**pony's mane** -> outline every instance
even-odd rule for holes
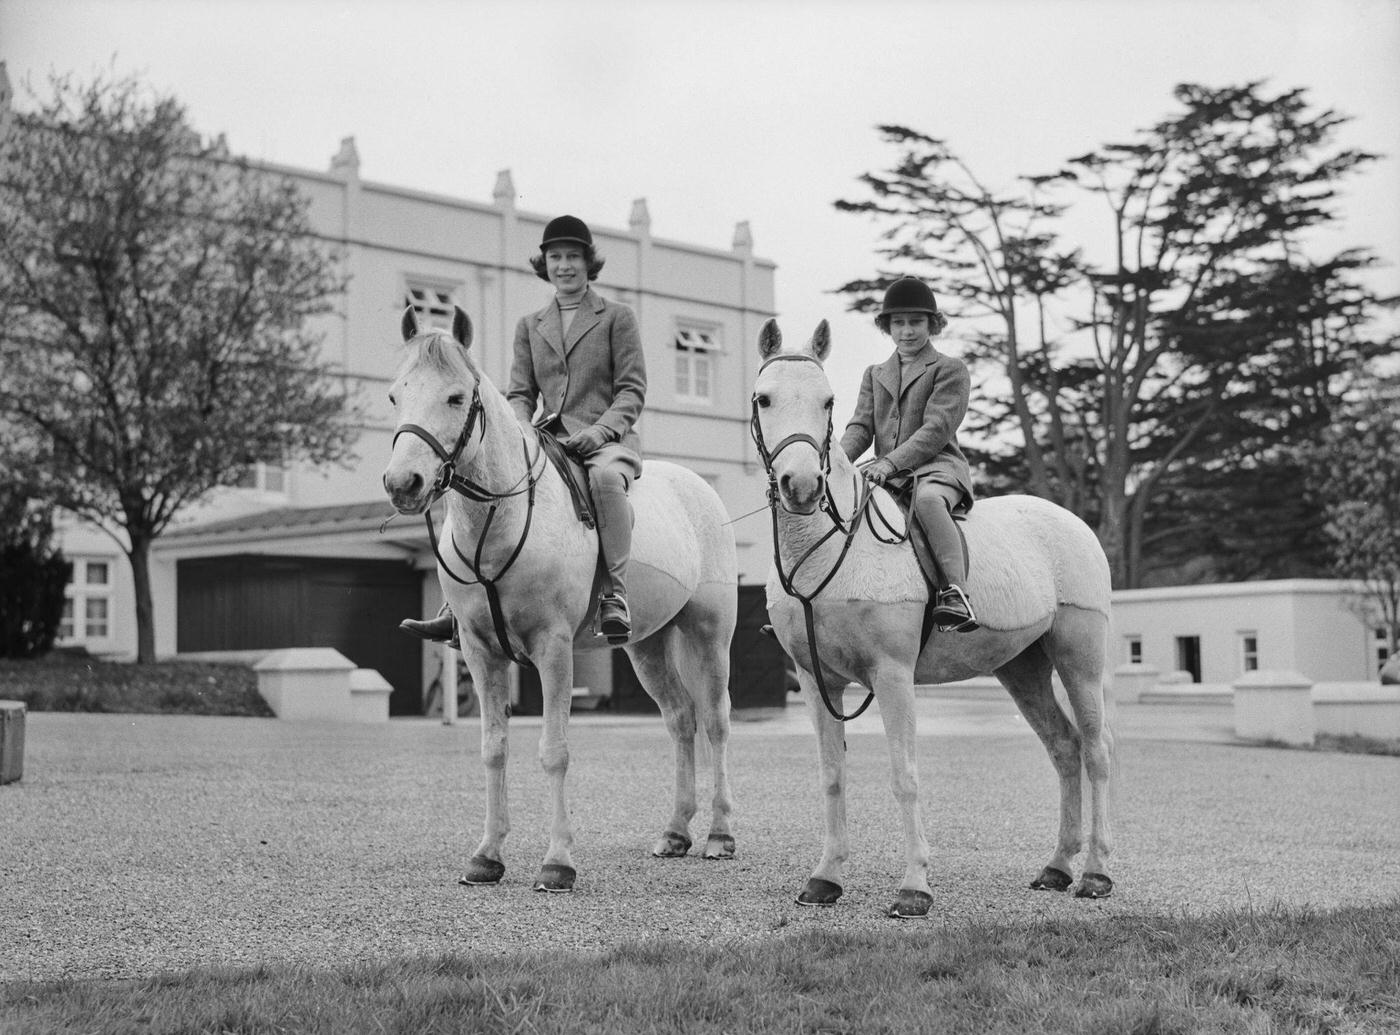
[[[418,337],[420,343],[419,360],[447,377],[460,377],[464,372],[477,381],[483,380],[483,375],[468,351],[461,346],[451,334],[439,328],[422,332]]]

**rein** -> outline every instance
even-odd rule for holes
[[[510,660],[527,667],[534,667],[530,660],[512,647],[509,641],[497,583],[506,575],[521,553],[532,524],[537,485],[545,466],[536,471],[536,461],[544,456],[541,448],[533,459],[530,455],[528,441],[522,431],[521,440],[526,472],[510,489],[495,491],[458,473],[457,466],[479,420],[483,440],[486,433],[486,420],[477,384],[466,421],[453,449],[449,451],[427,430],[416,424],[404,423],[395,430],[394,443],[402,433],[412,434],[424,440],[442,461],[424,515],[430,546],[441,570],[459,584],[484,586],[494,629],[500,648]],[[431,517],[431,506],[450,490],[474,501],[490,504],[472,559],[456,544],[455,531],[451,537],[452,551],[476,578],[468,579],[457,575],[438,549],[436,532]],[[482,573],[483,554],[492,524],[502,501],[523,494],[528,498],[523,529],[510,555],[494,576],[488,577]]]
[[[825,440],[820,443],[811,434],[795,433],[787,436],[770,452],[764,443],[756,393],[752,401],[751,433],[768,476],[768,504],[772,521],[775,569],[783,590],[802,605],[810,656],[811,669],[826,710],[838,721],[847,722],[861,715],[875,698],[872,690],[853,713],[845,714],[833,705],[819,661],[814,621],[813,602],[839,571],[859,530],[862,517],[877,541],[892,545],[906,540],[909,533],[897,534],[878,507],[872,507],[875,489],[855,476],[857,501],[849,519],[843,521],[830,488],[830,448],[833,431],[830,412],[828,416]],[[787,572],[782,566],[778,514],[781,500],[772,464],[778,454],[788,446],[799,442],[809,444],[816,450],[821,461],[826,488],[818,507],[830,517],[833,526],[805,551]],[[835,563],[810,594],[799,593],[794,583],[797,573],[813,556],[817,550],[838,534],[845,536]],[[799,360],[821,364],[813,357],[801,354],[771,356],[760,368],[759,373],[773,362]],[[875,528],[872,509],[892,538],[886,539]]]

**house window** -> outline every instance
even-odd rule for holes
[[[240,488],[251,489],[269,493],[286,493],[286,470],[282,465],[255,463],[246,468],[236,485]]]
[[[1241,672],[1248,672],[1257,671],[1259,667],[1258,650],[1258,638],[1256,632],[1249,631],[1239,633]]]
[[[1377,626],[1374,630],[1374,652],[1376,671],[1380,670],[1389,659],[1390,655],[1389,645],[1390,641],[1389,629],[1384,626]]]
[[[1141,635],[1135,634],[1124,636],[1126,662],[1130,664],[1143,664],[1143,647]]]
[[[720,346],[718,329],[689,324],[679,324],[674,338],[675,362],[675,392],[678,400],[706,403],[713,402],[714,365]]]
[[[451,330],[456,300],[456,292],[452,287],[439,284],[435,285],[419,281],[409,280],[406,286],[404,304],[416,310],[419,315],[420,327]]]
[[[68,644],[81,644],[93,641],[109,639],[111,635],[110,622],[112,586],[112,566],[110,560],[74,559],[73,578],[65,590],[65,598],[58,638]]]

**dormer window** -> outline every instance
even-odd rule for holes
[[[675,390],[677,400],[709,404],[713,403],[714,367],[720,350],[719,329],[712,327],[687,323],[679,323],[673,341],[675,357]]]
[[[413,280],[408,280],[406,287],[404,302],[405,306],[412,307],[418,313],[420,328],[435,328],[450,331],[457,299],[455,290],[449,286]]]

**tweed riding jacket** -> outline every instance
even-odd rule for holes
[[[557,413],[570,435],[595,424],[606,429],[614,441],[640,455],[640,440],[633,427],[643,408],[647,384],[644,359],[635,315],[628,306],[607,300],[587,288],[567,333],[563,332],[560,310],[555,301],[517,322],[508,398],[519,420],[533,420],[538,402],[546,413]]]
[[[894,479],[896,488],[911,475],[961,488],[965,495],[964,506],[970,507],[974,497],[969,466],[955,436],[967,411],[970,391],[970,374],[963,360],[940,353],[929,344],[909,362],[908,376],[901,385],[902,370],[898,353],[865,370],[855,411],[841,439],[841,447],[853,462],[873,444],[875,457],[891,460],[901,478]]]

